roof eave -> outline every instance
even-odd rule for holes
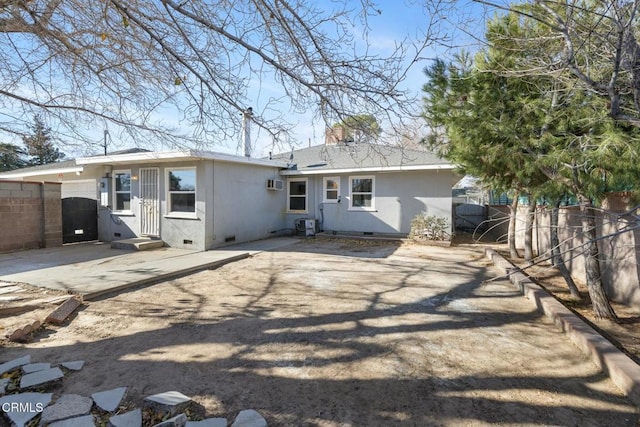
[[[307,175],[319,175],[351,173],[374,172],[395,172],[408,171],[451,170],[455,169],[454,165],[446,164],[436,164],[434,165],[417,165],[399,166],[377,167],[344,168],[319,169],[313,170],[304,169],[300,170],[286,170],[280,171],[280,175],[284,176]]]
[[[10,172],[4,173],[0,175],[0,179],[11,179],[26,178],[49,175],[57,174],[74,173],[81,173],[85,170],[83,166],[75,166],[73,167],[55,168],[51,168],[33,171],[19,172]]]
[[[140,163],[163,163],[175,161],[204,160],[213,160],[236,163],[282,168],[287,166],[286,162],[236,156],[222,153],[191,150],[181,150],[177,151],[128,153],[126,154],[90,157],[77,159],[77,164],[96,165],[110,165]]]

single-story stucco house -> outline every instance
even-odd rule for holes
[[[131,150],[106,155],[87,157],[0,173],[0,180],[11,180],[62,182],[63,220],[68,217],[64,240],[68,242],[88,240],[110,241],[146,236],[160,239],[172,247],[206,250],[234,242],[252,241],[310,226],[317,231],[407,235],[410,230],[411,218],[422,212],[452,219],[452,186],[459,178],[452,165],[430,153],[374,144],[339,143],[318,146],[260,159],[205,151],[189,150],[158,152]],[[90,232],[92,226],[77,222],[73,215],[83,208],[94,217],[96,232]],[[75,202],[65,206],[65,200]]]

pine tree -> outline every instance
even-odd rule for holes
[[[0,172],[9,171],[23,167],[27,164],[24,159],[25,153],[23,149],[17,145],[5,143],[0,143]]]
[[[57,162],[64,158],[65,154],[60,152],[54,143],[51,128],[46,126],[41,116],[35,114],[34,119],[34,123],[30,126],[31,134],[23,137],[23,142],[26,148],[27,155],[31,157],[28,162],[29,165],[42,165]]]

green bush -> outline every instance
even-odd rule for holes
[[[447,241],[451,239],[450,227],[449,220],[446,218],[422,213],[417,215],[412,219],[409,237],[418,240]]]

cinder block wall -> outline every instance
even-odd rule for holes
[[[58,246],[62,245],[61,183],[50,183],[11,181],[0,181],[0,252]]]

